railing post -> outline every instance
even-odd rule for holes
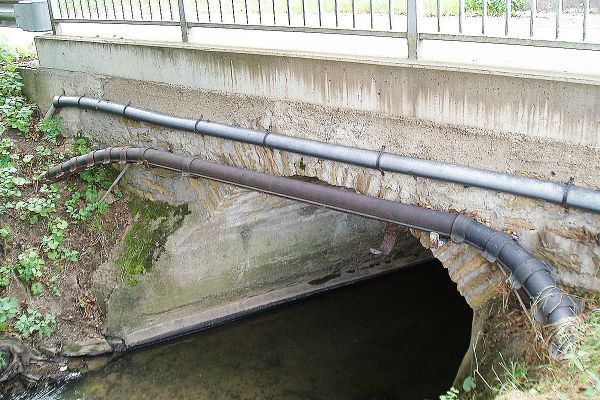
[[[185,15],[184,0],[178,0],[178,4],[180,21],[182,40],[184,42],[188,42],[188,27],[186,17]]]
[[[414,60],[418,59],[419,55],[419,37],[418,22],[421,14],[422,0],[407,0],[407,31],[408,53],[408,58]]]
[[[47,4],[49,13],[51,29],[53,35],[56,35],[57,31],[56,30],[56,25],[54,17],[53,8],[51,2],[53,0],[47,0]]]

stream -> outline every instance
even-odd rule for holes
[[[439,262],[432,261],[385,275],[210,330],[119,356],[100,369],[61,385],[22,394],[19,399],[302,399],[310,400],[331,399],[407,400],[436,399],[450,387],[469,343],[472,313]]]

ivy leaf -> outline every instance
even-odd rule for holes
[[[475,389],[476,385],[474,381],[473,377],[469,376],[465,378],[462,385],[463,389],[465,392],[469,392]]]

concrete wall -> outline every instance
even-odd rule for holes
[[[163,47],[154,44],[39,38],[38,46],[41,68],[23,70],[29,95],[41,105],[48,105],[52,95],[62,93],[94,96],[188,117],[203,117],[209,120],[329,142],[374,149],[385,144],[390,152],[565,182],[573,175],[577,184],[600,189],[600,177],[593,167],[599,158],[598,137],[600,93],[598,82],[571,77],[537,76],[522,72],[488,71],[432,66],[378,64],[277,55],[250,54],[196,49],[178,45]],[[286,176],[310,176],[335,186],[350,188],[364,194],[473,216],[482,222],[513,234],[526,248],[555,265],[560,282],[589,290],[600,290],[600,250],[598,241],[600,216],[505,194],[396,174],[386,174],[317,159],[162,128],[89,111],[63,109],[60,113],[70,134],[82,133],[103,145],[142,145],[205,157],[210,160]],[[486,262],[473,248],[449,243],[434,251],[471,306],[477,308],[497,294],[496,285],[504,279],[496,267]],[[131,188],[162,200],[195,204],[197,211],[211,213],[224,204],[208,200],[218,192],[227,192],[222,184],[207,193],[190,182],[163,178],[135,170],[126,179]],[[427,233],[413,232],[428,247]]]
[[[371,63],[359,60],[343,60],[312,55],[250,54],[239,51],[222,51],[180,44],[161,44],[98,39],[78,39],[62,37],[37,37],[36,44],[40,65],[46,68],[93,73],[130,79],[164,83],[226,93],[264,97],[274,100],[287,100],[378,114],[389,117],[413,118],[425,121],[491,130],[497,134],[517,134],[529,137],[552,139],[583,145],[599,146],[600,106],[600,83],[598,79],[535,74],[527,71],[488,70],[480,68],[452,67],[423,63]]]

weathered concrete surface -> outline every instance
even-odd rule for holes
[[[390,152],[564,182],[572,175],[578,185],[600,189],[600,177],[592,166],[596,165],[600,152],[596,148],[546,139],[437,124],[405,118],[392,118],[384,115],[260,97],[216,92],[133,80],[41,68],[23,72],[34,99],[42,104],[64,88],[67,93],[95,96],[189,117],[203,116],[209,120],[265,130],[270,127],[276,132],[323,141],[376,149],[385,144]],[[577,210],[566,211],[558,206],[505,194],[395,174],[387,174],[383,177],[377,172],[282,152],[161,128],[89,111],[65,109],[60,112],[71,135],[80,132],[96,140],[99,145],[140,145],[166,149],[170,144],[175,152],[204,156],[208,159],[285,176],[312,176],[332,185],[350,188],[373,196],[450,211],[460,211],[473,215],[480,221],[513,234],[528,249],[539,256],[550,260],[558,270],[558,279],[564,283],[590,290],[600,290],[600,250],[597,242],[600,216]],[[188,193],[190,199],[195,195],[191,185],[174,187],[175,181],[164,188],[164,199],[178,193]],[[477,306],[484,298],[473,301],[467,296],[470,305]],[[155,190],[149,180],[144,184],[147,190]],[[482,293],[492,293],[480,287]]]
[[[202,328],[258,310],[430,258],[430,254],[405,230],[401,232],[394,252],[388,257],[371,255],[369,248],[378,246],[383,236],[382,223],[284,199],[198,180],[175,178],[175,187],[170,186],[173,176],[157,177],[146,170],[129,177],[129,190],[142,193],[137,187],[155,188],[162,187],[165,191],[146,190],[145,195],[155,199],[183,200],[188,196],[193,209],[185,218],[183,225],[168,238],[163,252],[149,274],[136,276],[137,285],[132,286],[117,278],[120,274],[119,256],[96,271],[95,282],[107,307],[104,335],[121,339],[125,347],[153,341],[163,337]],[[190,189],[187,193],[176,190],[171,195],[168,191],[186,186]]]
[[[275,100],[286,100],[372,113],[389,117],[415,118],[424,121],[492,130],[479,133],[488,136],[510,133],[530,137],[552,139],[584,145],[599,146],[600,108],[600,82],[597,77],[565,76],[561,74],[537,74],[527,71],[494,70],[481,68],[451,67],[428,63],[350,61],[314,55],[252,54],[239,50],[226,52],[182,44],[49,36],[36,38],[36,45],[41,67],[53,69],[98,74],[123,78],[164,83],[220,92],[263,97]],[[181,102],[176,107],[186,107]]]

